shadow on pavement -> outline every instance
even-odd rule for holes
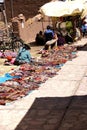
[[[87,44],[81,47],[77,47],[77,50],[82,51],[87,51]]]
[[[87,130],[87,96],[72,96],[70,97],[52,97],[40,98],[36,98],[35,102],[33,104],[24,117],[18,125],[15,130]]]

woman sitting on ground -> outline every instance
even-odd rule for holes
[[[24,44],[23,47],[21,47],[16,58],[14,62],[14,65],[18,65],[26,63],[30,63],[31,61],[31,55],[29,51],[31,49],[29,45],[28,44]]]
[[[37,45],[44,45],[45,43],[45,39],[42,31],[38,32],[40,33],[37,33],[35,40]]]
[[[57,46],[62,46],[66,43],[65,38],[61,33],[57,33],[58,40],[57,41]]]

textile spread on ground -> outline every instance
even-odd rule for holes
[[[18,69],[13,71],[14,72],[9,73],[10,77],[11,75],[12,77],[6,81],[2,83],[0,83],[0,105],[5,105],[9,103],[25,96],[29,94],[31,91],[32,90],[38,89],[40,87],[41,83],[43,83],[49,78],[51,78],[57,74],[61,67],[66,61],[71,60],[76,57],[76,48],[72,46],[66,45],[68,46],[62,46],[52,50],[46,52],[42,54],[41,58],[37,60],[38,59],[34,59],[31,63],[32,64],[25,64],[21,65]]]

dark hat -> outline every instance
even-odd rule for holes
[[[31,49],[30,45],[29,45],[25,43],[24,45],[24,49],[25,48],[29,50]]]

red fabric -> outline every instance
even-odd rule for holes
[[[12,56],[8,56],[6,57],[8,61],[11,61],[12,60]]]

